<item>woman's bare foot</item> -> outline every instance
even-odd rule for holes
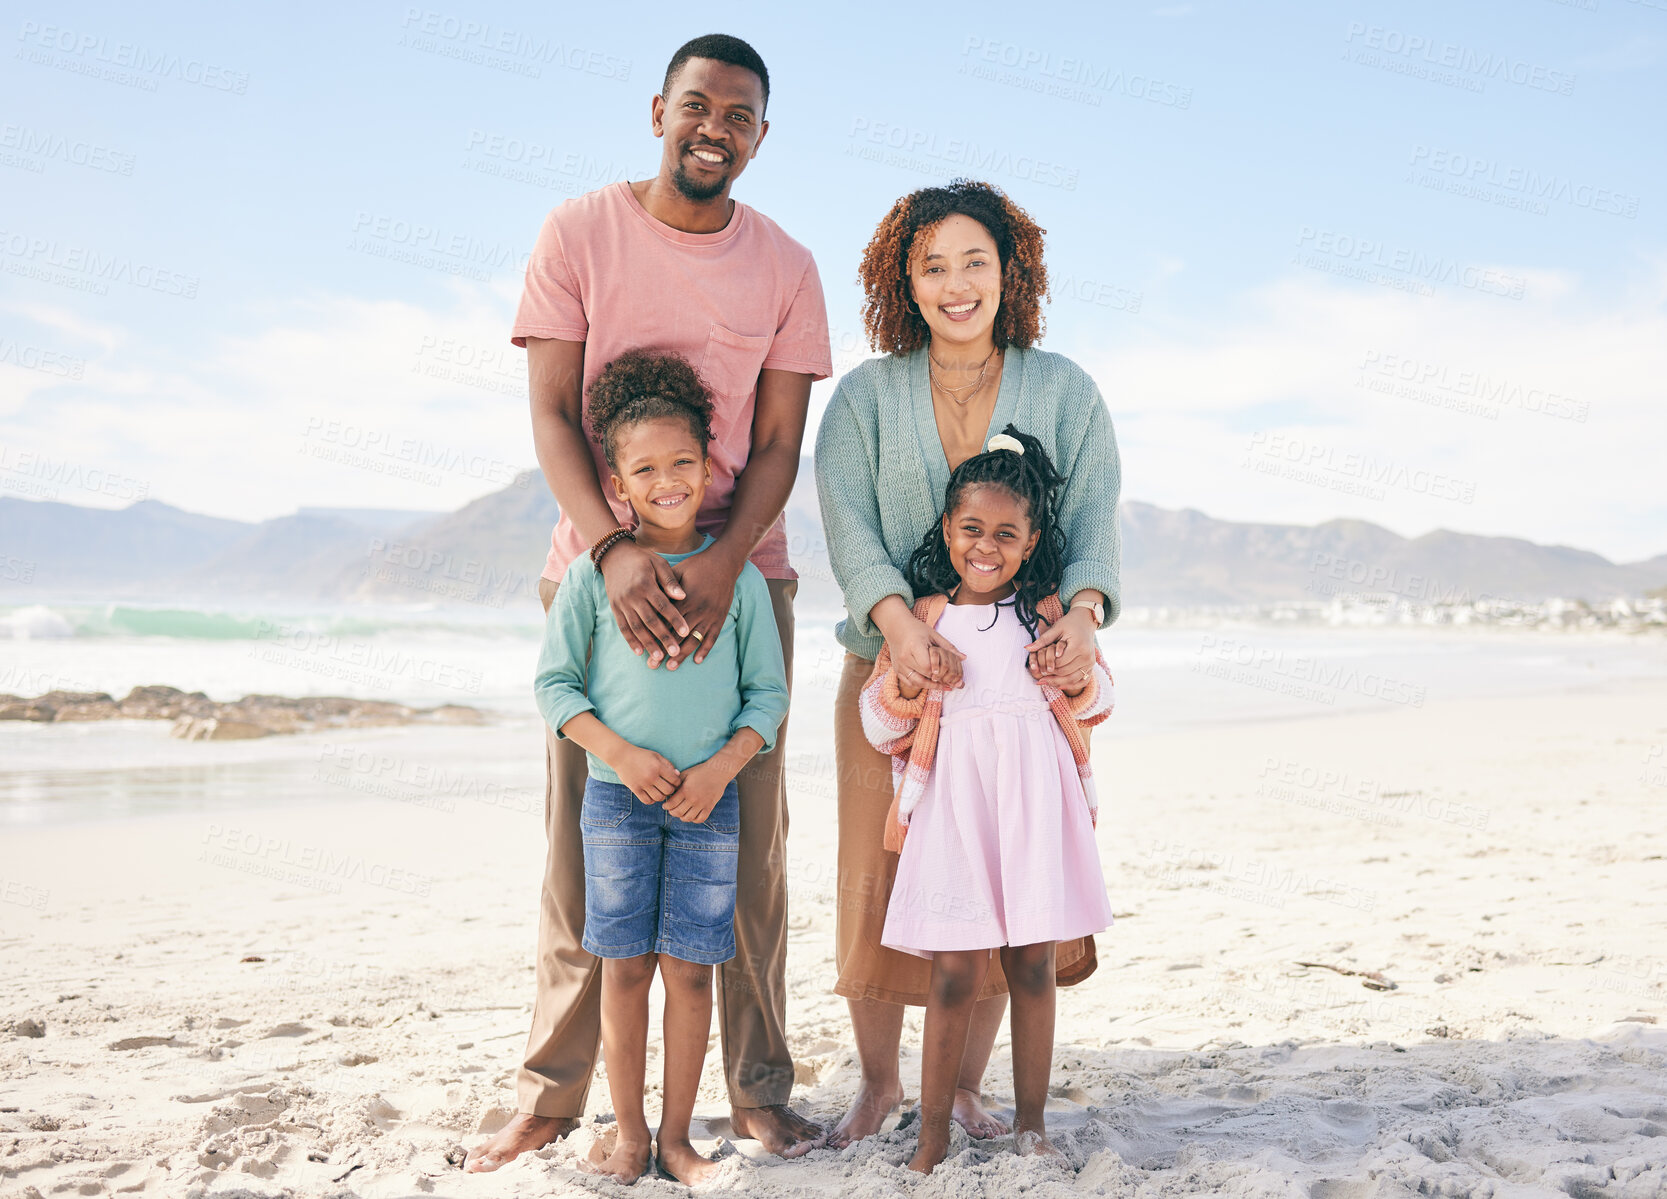
[[[769,1151],[779,1157],[794,1158],[822,1145],[827,1138],[821,1126],[800,1116],[784,1104],[753,1108],[731,1107],[731,1127],[737,1136],[758,1140]]]
[[[496,1170],[523,1153],[539,1149],[568,1135],[578,1127],[579,1120],[568,1117],[545,1117],[519,1112],[505,1127],[483,1144],[468,1151],[463,1170],[467,1172],[487,1172]]]
[[[656,1160],[661,1170],[675,1180],[691,1188],[698,1188],[712,1179],[720,1169],[719,1164],[699,1154],[687,1139],[672,1141],[660,1141],[657,1147]]]
[[[652,1147],[650,1139],[645,1133],[634,1137],[618,1136],[612,1151],[597,1161],[595,1157],[580,1158],[577,1164],[582,1172],[609,1177],[622,1184],[629,1185],[637,1181],[647,1169]]]
[[[1006,1135],[1010,1130],[1006,1123],[983,1107],[981,1097],[977,1092],[964,1088],[957,1088],[952,1109],[952,1118],[965,1130],[969,1137],[976,1139],[985,1139]]]
[[[1064,1164],[1066,1160],[1062,1152],[1048,1140],[1044,1129],[1020,1129],[1015,1138],[1015,1151],[1022,1156],[1037,1156],[1056,1160],[1060,1164]]]
[[[889,1089],[871,1088],[866,1082],[861,1085],[850,1109],[826,1140],[831,1148],[842,1149],[855,1142],[878,1133],[886,1120],[902,1101],[903,1095],[901,1084],[896,1083]]]

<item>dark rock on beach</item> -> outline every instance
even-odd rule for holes
[[[478,709],[450,704],[427,709],[414,708],[388,701],[324,696],[298,698],[256,694],[228,703],[213,701],[200,691],[187,693],[171,686],[136,686],[119,702],[107,693],[54,691],[32,698],[0,694],[0,719],[45,722],[88,721],[115,719],[152,719],[173,721],[172,735],[186,740],[231,740],[340,728],[381,727],[416,723],[481,724],[487,719]]]

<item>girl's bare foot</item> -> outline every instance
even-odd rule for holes
[[[878,1133],[886,1120],[902,1101],[903,1094],[900,1082],[887,1089],[871,1088],[866,1082],[861,1085],[850,1109],[826,1140],[831,1148],[842,1149],[855,1142]]]
[[[640,1136],[619,1135],[611,1152],[604,1157],[594,1150],[592,1157],[579,1159],[578,1167],[582,1172],[609,1177],[622,1184],[629,1185],[637,1181],[647,1169],[652,1146],[649,1137],[645,1134]]]
[[[1049,1141],[1043,1129],[1021,1129],[1015,1138],[1015,1151],[1022,1156],[1037,1156],[1056,1160],[1060,1164],[1064,1164],[1066,1160],[1062,1152]]]
[[[923,1135],[917,1143],[917,1152],[907,1165],[909,1170],[923,1174],[930,1174],[936,1166],[942,1162],[947,1154],[948,1145],[946,1141],[942,1143],[930,1141]]]
[[[698,1188],[713,1178],[719,1170],[719,1164],[699,1154],[687,1139],[670,1141],[662,1140],[658,1145],[656,1160],[661,1170],[675,1180],[691,1188]]]
[[[976,1139],[986,1139],[1005,1135],[1011,1130],[1005,1122],[983,1107],[981,1097],[977,1092],[964,1088],[957,1088],[952,1109],[952,1118],[965,1130],[969,1137]]]
[[[568,1135],[578,1127],[579,1120],[567,1117],[544,1117],[519,1112],[508,1124],[488,1141],[468,1152],[464,1168],[465,1172],[485,1172],[494,1171],[523,1153],[541,1148]]]

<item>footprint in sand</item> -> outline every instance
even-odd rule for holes
[[[137,1036],[119,1040],[107,1046],[109,1050],[123,1052],[164,1045],[171,1046],[181,1045],[171,1036]]]
[[[302,1036],[312,1032],[310,1027],[298,1022],[285,1022],[277,1025],[262,1035],[261,1039]]]

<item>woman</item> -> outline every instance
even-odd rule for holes
[[[831,563],[848,608],[836,634],[847,651],[835,705],[839,817],[838,993],[848,999],[863,1076],[855,1103],[829,1139],[836,1148],[876,1132],[903,1096],[897,1061],[905,1005],[926,1003],[930,963],[880,945],[897,858],[883,848],[883,826],[892,795],[890,762],[864,738],[857,702],[883,640],[902,675],[941,687],[960,686],[959,656],[952,644],[915,617],[903,567],[938,513],[950,472],[1010,422],[1040,439],[1066,478],[1059,514],[1068,544],[1061,597],[1069,612],[1030,647],[1034,676],[1062,689],[1094,666],[1094,633],[1117,617],[1119,461],[1111,421],[1094,381],[1071,360],[1034,348],[1044,325],[1039,305],[1047,289],[1040,228],[994,186],[959,180],[904,196],[882,220],[863,258],[864,322],[872,346],[887,356],[867,361],[840,380],[820,427],[814,452],[818,492]],[[974,1137],[1000,1136],[1007,1128],[980,1105],[981,1083],[1005,1006],[1006,981],[995,963],[977,1003],[957,1088],[953,1117]],[[1059,946],[1059,983],[1079,982],[1095,968],[1092,938]]]

